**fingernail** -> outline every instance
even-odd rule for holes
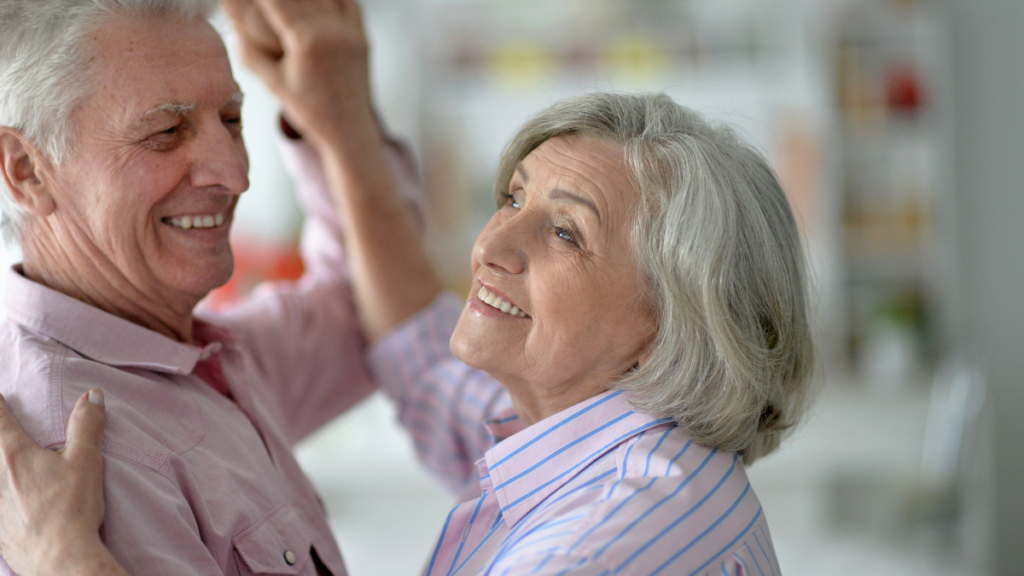
[[[91,389],[88,394],[88,400],[92,403],[98,405],[102,407],[105,405],[104,400],[103,392],[99,389]]]

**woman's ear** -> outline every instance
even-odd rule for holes
[[[50,180],[45,169],[48,165],[48,160],[39,150],[26,140],[21,132],[11,127],[0,127],[0,174],[12,197],[19,206],[36,216],[45,218],[54,212],[56,205],[52,194]]]
[[[646,364],[650,357],[653,351],[653,342],[647,346],[647,347],[638,358],[636,367],[638,368]]]

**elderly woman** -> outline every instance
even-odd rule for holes
[[[557,103],[526,124],[507,149],[497,176],[497,211],[478,238],[472,254],[473,288],[464,307],[444,297],[384,338],[373,351],[378,379],[398,397],[403,420],[421,443],[462,443],[464,455],[476,452],[471,418],[492,414],[489,426],[496,442],[471,469],[466,458],[433,464],[454,484],[471,475],[478,483],[477,493],[450,513],[427,569],[427,574],[721,574],[779,573],[766,520],[742,467],[773,451],[801,414],[813,362],[799,233],[784,194],[766,161],[726,129],[714,126],[663,95],[590,94]],[[507,390],[513,407],[503,414],[492,413],[502,401],[495,380]],[[439,344],[452,332],[450,353]]]
[[[773,451],[803,410],[812,362],[802,255],[796,225],[782,189],[764,159],[724,128],[713,126],[663,95],[589,94],[557,103],[527,123],[509,145],[496,176],[497,211],[476,241],[472,257],[473,286],[450,339],[453,359],[437,348],[387,345],[436,340],[444,333],[444,316],[437,306],[376,350],[378,367],[382,352],[411,359],[399,370],[377,370],[385,388],[400,390],[403,379],[420,379],[402,403],[430,410],[464,410],[447,420],[458,423],[478,414],[469,402],[430,404],[430,396],[453,380],[472,381],[463,394],[480,396],[490,376],[508,390],[514,407],[488,423],[497,442],[477,464],[480,494],[449,514],[427,574],[742,574],[779,572],[764,515],[742,467]],[[452,435],[429,427],[417,441],[434,442]],[[406,426],[415,429],[417,410],[403,409]]]

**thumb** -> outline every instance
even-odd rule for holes
[[[63,451],[68,460],[100,458],[105,426],[105,408],[102,390],[94,388],[80,398],[73,409],[68,426],[66,443]]]
[[[13,453],[20,448],[33,444],[32,440],[25,432],[9,408],[4,397],[0,394],[0,454],[8,455]]]

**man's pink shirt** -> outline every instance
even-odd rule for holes
[[[335,576],[346,572],[320,500],[290,452],[296,442],[375,390],[364,359],[365,348],[357,322],[341,242],[340,228],[315,155],[302,144],[285,144],[286,161],[301,178],[297,191],[308,216],[301,245],[307,272],[299,282],[265,285],[244,303],[222,314],[200,313],[195,326],[210,342],[203,348],[183,344],[26,279],[16,268],[7,271],[5,308],[7,317],[0,325],[0,389],[22,425],[37,442],[52,449],[64,444],[66,423],[75,401],[92,386],[105,390],[108,420],[104,445],[106,516],[101,536],[129,573],[148,576],[282,574],[316,575],[311,549]],[[234,402],[216,391],[196,375],[196,364],[217,353]],[[0,574],[12,573],[0,560]]]

